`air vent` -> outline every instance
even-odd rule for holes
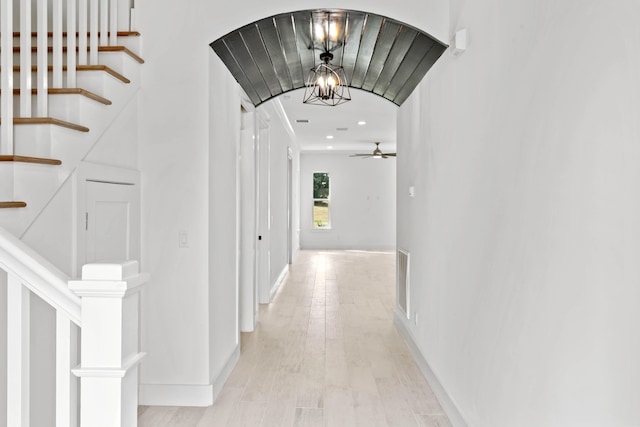
[[[399,307],[404,313],[408,320],[410,317],[410,293],[409,270],[409,264],[410,256],[409,252],[399,249],[397,253],[397,302]]]
[[[335,129],[338,131],[348,131],[348,128],[346,127],[340,127]]]
[[[307,119],[296,119],[296,123],[309,123],[309,120]]]

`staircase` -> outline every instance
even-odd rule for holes
[[[41,421],[32,421],[33,411],[31,404],[34,394],[41,396],[42,390],[30,390],[33,358],[30,348],[33,330],[31,301],[37,296],[53,311],[55,318],[55,391],[49,398],[55,405],[55,418],[46,427],[137,426],[137,367],[144,354],[137,349],[138,290],[148,277],[138,272],[137,262],[84,265],[81,280],[73,280],[20,240],[51,204],[57,203],[59,193],[97,148],[103,153],[122,132],[114,131],[126,118],[140,87],[140,34],[132,29],[134,18],[133,0],[0,0],[0,288],[7,299],[7,313],[0,313],[0,328],[6,327],[6,343],[0,339],[0,352],[6,347],[6,406],[0,405],[0,424],[15,427],[41,426]]]
[[[4,8],[0,15],[2,27],[0,33],[0,224],[17,236],[22,236],[82,161],[100,141],[106,131],[139,89],[140,66],[145,62],[137,53],[140,49],[140,33],[130,30],[131,21],[116,18],[131,16],[130,0],[39,0],[35,2],[20,0],[20,8],[12,10],[13,20],[7,23]],[[45,12],[49,19],[39,17]]]

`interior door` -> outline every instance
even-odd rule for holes
[[[292,241],[293,237],[292,211],[293,207],[292,205],[293,193],[292,195],[293,187],[293,157],[292,152],[290,147],[288,147],[287,156],[287,254],[288,264],[293,264],[293,251],[292,247],[293,243]]]
[[[139,259],[139,213],[138,190],[136,185],[129,183],[119,183],[95,181],[86,181],[86,211],[85,218],[86,240],[86,263],[122,261],[132,259]]]

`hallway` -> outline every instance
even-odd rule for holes
[[[240,359],[213,406],[207,408],[143,407],[139,409],[139,427],[282,426],[399,426],[450,427],[449,422],[393,323],[393,313],[395,297],[395,254],[390,252],[334,251],[300,251],[288,276],[271,304],[260,306],[260,322],[256,332],[242,334],[242,353]]]

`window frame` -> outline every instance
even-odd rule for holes
[[[312,174],[312,226],[313,230],[327,230],[331,229],[332,225],[331,216],[331,203],[332,181],[331,174],[326,171],[314,171]],[[324,174],[328,179],[328,193],[326,198],[315,198],[315,178],[316,174]],[[322,226],[317,224],[315,214],[315,210],[316,202],[325,202],[327,207],[327,221],[326,226]]]

